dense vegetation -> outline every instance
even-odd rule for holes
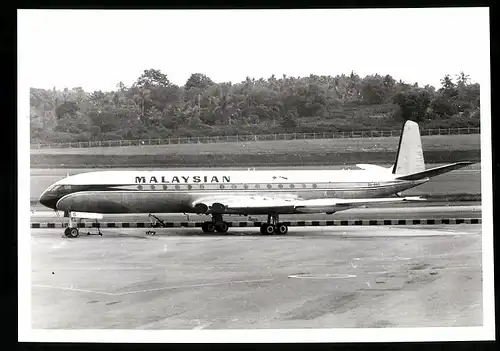
[[[80,88],[66,89],[62,91],[31,88],[30,93],[31,142],[53,142],[153,138],[173,136],[230,135],[249,133],[300,132],[315,132],[372,129],[398,129],[402,121],[408,119],[418,121],[422,128],[479,127],[480,84],[470,82],[469,77],[462,72],[453,80],[448,74],[444,77],[438,90],[428,84],[424,87],[395,80],[389,75],[372,75],[362,78],[353,72],[349,75],[294,77],[247,79],[240,83],[216,83],[204,74],[194,73],[181,88],[171,83],[166,75],[158,70],[146,70],[129,88],[120,82],[115,91],[106,92],[96,91],[89,93]]]

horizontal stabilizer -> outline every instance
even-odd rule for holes
[[[356,164],[357,167],[365,170],[372,171],[390,172],[392,170],[393,166],[391,166],[387,168],[377,165],[369,164]]]
[[[463,161],[465,162],[459,162],[443,166],[438,167],[423,171],[407,175],[402,176],[396,178],[402,180],[407,180],[411,181],[434,177],[441,174],[448,172],[474,164],[474,162]]]

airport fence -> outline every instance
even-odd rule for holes
[[[263,134],[245,134],[229,136],[202,136],[180,137],[173,137],[157,139],[116,140],[110,140],[79,142],[52,143],[48,144],[36,143],[31,143],[31,149],[89,148],[94,147],[108,147],[131,146],[154,145],[189,144],[221,143],[232,142],[249,142],[266,141],[289,140],[303,140],[326,139],[351,138],[368,138],[391,137],[400,136],[402,130],[361,130],[359,131],[342,131],[311,133],[285,133]],[[480,134],[480,128],[476,127],[471,127],[467,128],[450,128],[420,129],[421,136],[449,135],[468,134]]]

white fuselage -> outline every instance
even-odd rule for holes
[[[426,182],[428,179],[413,181],[397,180],[390,170],[381,167],[368,170],[297,170],[219,171],[203,170],[169,171],[104,171],[83,173],[65,178],[57,182],[44,192],[39,200],[43,204],[56,210],[104,213],[192,213],[196,212],[193,204],[200,198],[223,196],[262,196],[279,199],[289,198],[309,200],[314,199],[354,199],[387,197]]]

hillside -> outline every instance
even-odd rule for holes
[[[201,73],[192,74],[183,86],[176,86],[169,81],[167,76],[158,70],[146,70],[131,87],[119,83],[115,91],[104,92],[100,91],[86,92],[80,88],[66,89],[62,91],[34,88],[30,90],[30,114],[32,143],[43,143],[100,140],[141,139],[189,136],[259,134],[294,132],[313,132],[396,129],[407,119],[416,120],[422,128],[479,127],[480,123],[479,83],[471,83],[467,75],[462,72],[453,80],[448,74],[442,80],[442,86],[437,89],[432,86],[419,87],[416,83],[397,82],[389,75],[372,75],[362,78],[353,72],[336,76],[282,77],[278,79],[272,76],[267,79],[248,79],[239,83],[226,82],[216,83]]]

